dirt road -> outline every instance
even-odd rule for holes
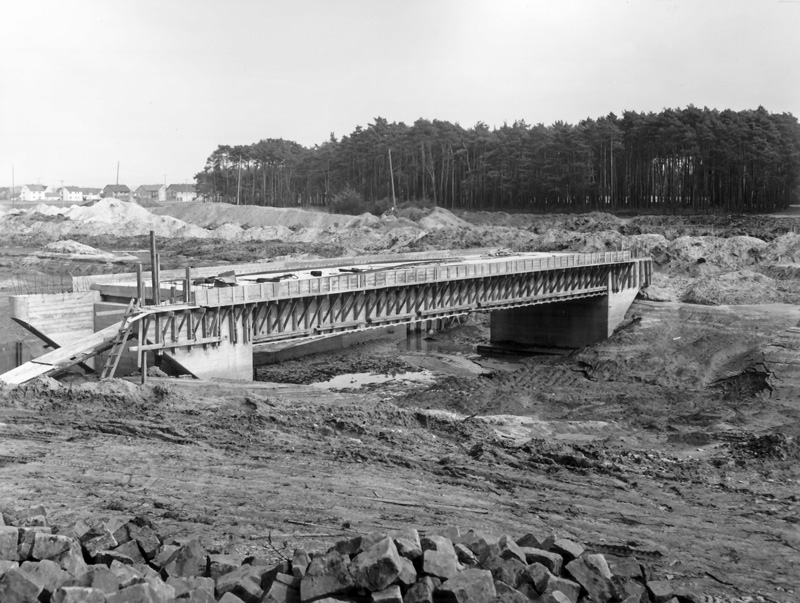
[[[749,321],[758,323],[750,348],[767,352],[778,343],[800,349],[800,335],[784,336],[798,319],[798,309],[778,306],[764,318],[707,307],[692,342],[681,343],[688,321],[673,319],[686,309],[641,302],[635,310],[642,318],[601,346],[570,358],[522,360],[483,376],[440,373],[434,385],[392,381],[360,391],[329,391],[312,385],[207,383],[161,380],[143,389],[125,381],[63,385],[47,382],[3,392],[0,410],[2,504],[46,503],[54,522],[61,525],[96,515],[146,514],[166,533],[199,535],[209,550],[272,555],[295,547],[326,548],[342,535],[414,525],[422,530],[453,525],[519,535],[532,528],[550,530],[586,543],[629,547],[650,563],[653,574],[695,592],[733,597],[760,596],[773,601],[796,601],[800,560],[799,448],[793,439],[800,431],[796,365],[780,368],[767,379],[769,386],[742,391],[717,384],[716,374],[733,377],[731,359],[699,364],[699,339],[714,348]],[[394,341],[346,351],[333,365],[345,373],[371,357],[377,370],[387,371],[386,359],[398,355]],[[660,362],[655,352],[629,371],[626,362],[653,343],[655,334],[675,342]],[[471,340],[483,326],[471,324],[442,338]],[[418,353],[405,351],[397,362],[412,365]],[[752,374],[752,366],[739,365],[739,375]],[[314,381],[304,369],[301,380]]]

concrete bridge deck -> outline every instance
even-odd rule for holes
[[[163,275],[159,288],[170,301],[154,306],[145,284],[101,277],[71,294],[75,313],[92,316],[95,332],[117,320],[131,298],[140,297],[137,343],[133,348],[138,366],[147,365],[147,354],[165,355],[195,376],[251,379],[254,346],[288,340],[306,340],[368,329],[419,323],[476,312],[492,312],[492,340],[576,348],[606,338],[620,322],[639,289],[650,283],[650,259],[633,257],[630,251],[578,254],[575,253],[532,253],[496,256],[468,252],[371,260],[368,257],[282,265],[277,271],[268,265],[249,265],[233,274],[219,275],[226,267],[203,270],[210,275],[201,284],[178,275]],[[19,322],[57,339],[52,331],[54,316],[43,309],[54,302],[48,296],[18,296],[12,300],[12,315]]]

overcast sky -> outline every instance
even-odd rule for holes
[[[469,128],[479,121],[498,127],[522,118],[529,124],[578,121],[625,110],[658,111],[666,107],[757,108],[800,115],[800,0],[4,0],[0,0],[0,186],[10,186],[14,165],[15,183],[97,186],[115,182],[118,160],[122,184],[191,182],[218,144],[247,144],[263,138],[284,138],[309,146],[351,133],[358,124],[365,127],[378,116],[409,125],[419,118],[447,120]]]

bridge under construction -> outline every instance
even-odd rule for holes
[[[626,251],[599,253],[521,253],[508,256],[473,250],[225,266],[159,271],[156,253],[153,271],[73,278],[71,292],[11,297],[11,318],[37,335],[53,350],[0,376],[1,381],[14,384],[57,373],[78,364],[105,377],[138,368],[144,377],[149,366],[166,362],[197,378],[253,379],[254,353],[266,346],[299,344],[379,329],[435,328],[441,321],[475,312],[491,312],[491,342],[544,347],[574,348],[589,345],[610,336],[623,319],[636,294],[651,281],[651,260]]]

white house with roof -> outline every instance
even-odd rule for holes
[[[104,198],[112,197],[120,199],[129,200],[131,195],[131,191],[127,185],[113,184],[115,185],[106,185],[101,192],[101,197]]]
[[[84,201],[84,197],[82,189],[80,187],[72,186],[66,186],[64,187],[60,187],[57,191],[60,196],[62,201],[66,202],[70,202],[79,203]]]
[[[90,188],[84,187],[80,189],[83,197],[83,201],[95,201],[101,199],[101,188]]]
[[[192,201],[197,198],[197,193],[194,184],[170,184],[166,190],[166,200],[185,201]]]
[[[41,201],[45,199],[47,193],[45,185],[34,184],[29,185],[24,185],[21,190],[20,197],[21,201]]]
[[[134,192],[134,197],[138,199],[156,201],[161,200],[162,190],[166,187],[163,185],[156,184],[152,185],[140,185]]]

